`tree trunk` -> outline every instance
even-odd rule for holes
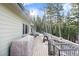
[[[60,22],[58,26],[59,28],[59,37],[61,37],[61,29],[60,26],[61,28],[60,24]]]
[[[69,38],[69,33],[68,36],[68,41],[70,37]]]

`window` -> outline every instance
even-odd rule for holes
[[[27,25],[25,25],[25,34],[27,34]]]
[[[24,33],[24,23],[23,25],[23,35]]]
[[[23,24],[23,34],[27,34],[27,25]]]

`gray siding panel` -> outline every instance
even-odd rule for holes
[[[1,6],[0,7],[0,56],[3,56],[1,55],[5,56],[9,54],[9,47],[11,43],[11,41],[21,37],[22,35],[22,31],[23,27],[22,29],[22,23],[24,22],[20,21],[23,19],[21,19],[11,12],[10,12]]]

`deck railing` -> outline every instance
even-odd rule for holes
[[[79,56],[79,49],[74,47],[69,44],[53,44],[52,47],[53,45],[53,50],[56,56]]]
[[[79,44],[74,43],[65,39],[54,36],[50,34],[46,33],[49,39],[48,44],[48,48],[49,46],[48,51],[49,49],[49,54],[51,54],[57,56],[79,56]]]

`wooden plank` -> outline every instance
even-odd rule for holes
[[[34,43],[33,56],[48,56],[48,42],[43,43],[43,39],[42,39],[39,37],[37,37],[34,42],[36,43]]]

